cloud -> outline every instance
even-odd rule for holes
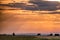
[[[35,0],[37,1],[30,1],[30,3],[36,4],[40,10],[57,10],[58,9],[57,6],[60,6],[58,2],[51,2],[43,1],[39,1]]]
[[[4,4],[4,5],[15,8],[20,8],[26,10],[34,10],[32,11],[39,10],[47,10],[52,11],[60,9],[60,3],[56,2],[50,2],[39,0],[30,0],[29,3],[14,3]],[[0,3],[0,5],[1,5],[1,4]],[[2,3],[2,5],[3,5],[3,4]],[[27,4],[28,4],[28,5],[27,6]],[[31,4],[31,5],[30,6],[30,4]],[[58,7],[59,7],[59,8],[58,9]]]
[[[25,10],[33,10],[34,11],[34,10],[49,10],[49,11],[54,11],[54,10],[57,10],[60,9],[60,8],[56,7],[59,6],[60,7],[59,3],[56,2],[46,2],[46,1],[34,2],[34,1],[30,1],[29,3],[26,4],[24,3],[11,3],[9,4],[11,7],[15,7],[15,8],[21,8]],[[29,5],[30,2],[32,5]],[[11,6],[10,4],[12,4]],[[27,5],[28,4],[28,5]]]

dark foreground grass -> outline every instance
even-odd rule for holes
[[[60,40],[60,37],[58,37],[52,36],[54,37],[46,36],[0,36],[0,40]]]

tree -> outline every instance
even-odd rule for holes
[[[13,36],[15,36],[15,33],[13,33]]]
[[[37,36],[41,36],[40,32],[39,34],[38,32]]]
[[[55,36],[59,36],[59,34],[55,34]]]
[[[49,36],[53,36],[52,32]]]

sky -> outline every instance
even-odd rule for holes
[[[50,11],[53,11],[53,13],[56,13],[59,12],[60,13],[60,5],[59,5],[60,3],[56,3],[55,1],[53,4],[52,2],[42,2],[42,0],[38,0],[37,2],[33,0],[33,2],[31,4],[35,6],[28,6],[27,4],[24,5],[24,4],[21,4],[21,5],[20,4],[19,5],[17,3],[20,3],[22,0],[15,0],[16,2],[15,4],[16,6],[12,6],[10,5],[10,6],[0,6],[0,8],[5,9],[5,10],[0,10],[1,11],[1,14],[0,14],[1,16],[0,16],[0,34],[4,34],[5,33],[5,34],[10,34],[13,33],[13,32],[17,34],[19,33],[60,33],[59,29],[60,30],[60,14],[43,14],[41,12],[45,13],[47,12],[50,13]],[[3,5],[4,4],[4,5],[9,5],[8,3],[14,3],[11,0],[1,0],[1,3]],[[6,10],[6,9],[13,9],[16,8],[15,10]],[[25,2],[27,3],[29,0],[24,0]],[[19,8],[23,9],[23,10],[19,10]],[[40,3],[38,3],[38,1],[40,1]],[[42,10],[42,11],[38,11],[38,10]],[[50,10],[50,11],[46,11],[46,10]],[[35,4],[34,2],[36,2]],[[58,5],[58,8],[57,8]],[[34,11],[32,12],[32,11]],[[26,2],[27,1],[27,2]],[[29,4],[29,3],[28,3]],[[40,12],[40,13],[39,13]],[[41,14],[40,13],[41,13]]]
[[[1,0],[0,2],[4,3],[2,4],[13,3],[13,1],[18,2],[26,2],[30,0]]]

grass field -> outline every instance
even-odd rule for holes
[[[0,40],[60,40],[60,37],[56,36],[0,36]]]

